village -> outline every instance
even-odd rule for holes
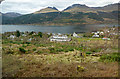
[[[88,77],[92,76],[97,77],[102,76],[104,77],[109,76],[116,77],[118,73],[117,69],[118,64],[117,61],[120,61],[120,58],[118,54],[118,40],[119,36],[118,29],[117,27],[106,27],[99,30],[93,31],[86,33],[82,33],[74,32],[71,34],[54,33],[50,33],[34,32],[35,31],[29,32],[28,31],[24,32],[17,31],[11,32],[6,32],[2,34],[2,44],[3,64],[3,72],[4,72],[3,76],[7,76],[12,77],[10,76],[21,77],[19,76],[26,77],[30,76],[34,77],[39,76],[45,77],[43,76],[52,76],[56,77],[60,76],[67,77],[65,76],[77,77],[81,76],[82,77]],[[9,73],[13,73],[12,75]],[[35,74],[31,73],[34,72]],[[110,63],[105,63],[108,62]],[[72,73],[67,73],[70,72]]]
[[[74,32],[73,34],[68,34],[54,33],[44,33],[49,36],[48,40],[52,42],[52,41],[56,42],[54,41],[58,42],[56,41],[60,42],[64,42],[62,41],[66,42],[65,41],[67,42],[72,40],[72,38],[81,38],[85,37],[92,38],[100,38],[104,40],[110,40],[110,38],[112,38],[114,36],[118,36],[118,32],[117,28],[113,27],[112,28],[106,29],[95,31],[93,31],[89,33],[82,34]],[[38,37],[40,33],[41,33],[41,37],[42,35],[43,34],[40,32],[37,33],[38,32],[32,32],[34,31],[30,32],[24,32],[20,33],[21,32],[17,31],[19,33],[21,34],[17,34],[20,36],[16,36],[15,32],[8,33],[10,32],[6,33],[5,32],[5,37],[6,35],[7,39],[9,39],[13,40],[19,37],[27,37],[31,35],[33,36],[37,36],[38,34]],[[38,39],[31,37],[30,37],[26,40],[28,41],[32,41],[32,40],[36,41]],[[25,39],[23,38],[19,39],[22,41]]]

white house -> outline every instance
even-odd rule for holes
[[[105,40],[110,40],[110,38],[104,37],[104,38],[101,39]]]
[[[28,40],[28,41],[32,41],[32,38],[31,38],[29,39]]]
[[[11,38],[13,39],[17,37],[14,35],[10,35],[10,39]]]
[[[70,41],[71,39],[72,38],[68,38],[67,35],[55,35],[50,37],[50,41],[62,41],[60,42],[65,41]]]
[[[74,31],[73,36],[74,37],[79,37]]]
[[[103,35],[104,33],[105,32],[100,32],[100,35]]]
[[[95,38],[99,38],[99,35],[96,35],[96,34],[91,37]]]
[[[21,35],[26,37],[28,35],[23,34]]]

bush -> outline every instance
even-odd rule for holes
[[[20,35],[20,33],[17,29],[16,34],[16,36],[19,37]]]
[[[57,52],[61,52],[65,50],[62,49],[56,49]]]
[[[70,51],[74,51],[74,49],[72,48],[67,49]]]
[[[26,44],[30,44],[30,42],[26,42]]]
[[[31,35],[34,33],[34,32],[33,31],[28,34]]]
[[[23,48],[19,48],[19,51],[23,53],[25,53],[27,51]]]
[[[36,51],[36,48],[34,48],[33,51]]]
[[[6,51],[6,54],[13,54],[14,52],[15,51],[8,49],[10,50]]]
[[[89,55],[93,53],[89,51],[85,53]]]
[[[100,52],[101,50],[101,48],[91,48],[90,51],[93,52]]]
[[[22,47],[26,47],[23,43]]]
[[[52,53],[56,53],[56,52],[55,48],[49,48],[51,54]]]
[[[42,36],[42,32],[38,32],[38,34],[42,39],[43,34]]]

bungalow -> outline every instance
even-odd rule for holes
[[[73,37],[81,37],[79,36],[78,35],[78,34],[74,32],[73,35]]]
[[[98,34],[103,35],[104,35],[104,31],[103,33],[102,31]]]
[[[99,35],[96,34],[91,37],[95,38],[99,38]]]
[[[31,38],[29,39],[28,40],[28,41],[32,41],[32,38]]]
[[[105,40],[110,40],[110,38],[104,37],[104,38],[101,39]]]
[[[10,35],[9,39],[10,38],[12,38],[13,39],[17,37],[14,35]]]
[[[72,38],[68,38],[67,35],[55,35],[50,37],[50,41],[60,41],[58,42],[66,41],[70,41],[71,39]]]
[[[22,36],[26,37],[27,35],[26,34],[22,34]]]

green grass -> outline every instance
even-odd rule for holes
[[[113,53],[111,54],[107,54],[103,55],[100,57],[100,61],[107,62],[116,62],[114,61],[120,62],[120,54],[118,53]]]

